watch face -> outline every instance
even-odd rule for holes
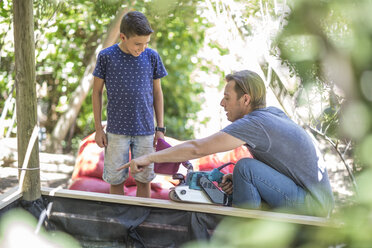
[[[157,127],[156,126],[155,131],[159,131],[165,133],[166,129],[165,127],[161,128],[163,127]]]

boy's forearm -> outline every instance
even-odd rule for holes
[[[160,104],[159,102],[154,104],[155,114],[155,115],[157,126],[162,127],[164,127],[164,107],[163,102],[162,100]]]
[[[102,125],[102,121],[101,117],[102,113],[102,98],[103,92],[104,80],[100,78],[96,77],[94,77],[93,87],[92,98],[93,111],[95,124],[95,129],[96,131],[100,131],[103,130]]]
[[[96,93],[98,92],[93,92],[92,99],[93,106],[93,110],[95,125],[95,130],[98,131],[103,130],[102,125],[102,121],[101,117],[102,111],[102,94]]]
[[[226,133],[222,132],[218,132],[205,138],[193,140],[190,140],[176,146],[165,149],[148,155],[148,159],[152,162],[162,163],[165,162],[182,162],[206,156],[208,155],[231,150],[245,144],[245,142]]]
[[[158,84],[158,85],[154,87],[154,107],[155,115],[157,126],[162,127],[164,127],[164,108],[163,93],[160,85],[160,81],[156,83]]]

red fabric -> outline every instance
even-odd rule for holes
[[[212,154],[207,156],[206,156],[199,159],[195,162],[195,164],[194,168],[197,170],[202,171],[210,171],[218,167],[224,163],[221,161],[220,160],[216,154]]]
[[[73,180],[83,176],[90,177],[102,178],[104,163],[103,165],[104,159],[104,149],[99,147],[95,142],[94,138],[95,136],[95,132],[84,139],[81,143],[79,151],[72,176]]]
[[[225,162],[231,162],[235,163],[241,159],[244,158],[253,158],[253,157],[246,146],[241,146],[231,151],[226,153],[221,160]]]
[[[159,188],[157,189],[152,189],[151,194],[151,198],[158,199],[162,199],[169,200],[169,189],[165,189]]]
[[[109,193],[110,189],[110,184],[100,179],[92,177],[80,177],[73,181],[73,182],[69,187],[70,190],[78,190],[90,192],[107,193]],[[169,199],[169,190],[167,189],[162,189],[159,183],[151,183],[151,198],[160,199]],[[129,196],[136,196],[136,186],[128,186],[128,187],[124,185],[124,195]]]
[[[176,173],[178,171],[180,164],[179,162],[168,162],[166,163],[154,163],[154,172],[160,174],[172,175]],[[167,143],[164,139],[160,139],[160,137],[157,141],[156,151],[160,151],[167,148],[171,147],[171,145]]]
[[[244,146],[240,146],[242,147],[235,148],[234,150],[228,152],[224,155],[222,159],[221,159],[215,154],[203,157],[197,160],[196,161],[194,166],[195,170],[204,171],[210,171],[226,163],[231,162],[235,163],[242,158],[252,158],[252,156],[248,149]],[[230,165],[228,166],[227,166],[220,171],[224,173],[225,174],[232,173],[233,171],[234,165]]]
[[[129,172],[129,177],[127,179],[124,184],[126,187],[136,186],[136,183],[134,179],[130,173]]]
[[[69,189],[72,190],[78,190],[92,192],[105,193],[109,193],[110,188],[110,184],[100,179],[92,177],[81,177],[74,180],[71,185],[70,183]]]
[[[253,157],[249,151],[245,146],[241,146],[237,148],[236,148],[233,150],[226,153],[221,160],[224,163],[231,162],[235,164],[241,159],[244,158],[251,158]],[[230,165],[220,170],[225,174],[232,173],[234,168],[234,165]]]

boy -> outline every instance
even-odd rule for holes
[[[165,129],[163,121],[163,96],[160,79],[168,74],[157,52],[147,47],[153,32],[147,19],[142,13],[135,11],[127,13],[122,19],[120,27],[120,43],[116,44],[101,51],[98,56],[95,70],[93,71],[94,82],[92,99],[96,133],[95,140],[98,146],[105,147],[105,153],[103,179],[110,184],[110,194],[124,194],[123,185],[128,176],[128,170],[123,170],[118,173],[116,169],[121,165],[129,161],[129,148],[132,158],[138,157],[152,152],[157,138],[164,138]],[[150,183],[155,176],[152,165],[141,173],[133,175],[137,186],[136,196],[143,197],[150,197]],[[101,124],[102,100],[103,85],[106,86],[108,102],[107,107],[107,135]],[[154,109],[157,126],[154,130]]]

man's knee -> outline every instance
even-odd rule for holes
[[[236,164],[233,171],[233,174],[237,173],[240,174],[246,174],[248,170],[249,171],[250,171],[254,164],[254,162],[255,160],[251,158],[242,158],[244,159],[240,159]]]

